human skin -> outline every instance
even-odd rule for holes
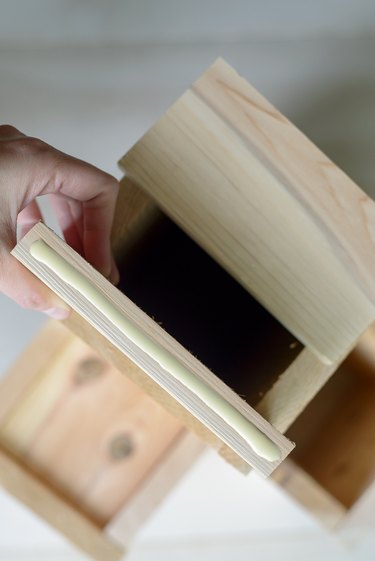
[[[116,199],[118,192],[118,183],[115,178],[87,163],[60,152],[41,140],[25,135],[11,125],[0,125],[0,290],[23,307],[41,311],[56,319],[64,319],[69,316],[70,311],[66,304],[14,258],[10,253],[17,241],[17,225],[20,237],[26,234],[29,229],[42,218],[36,198],[47,194],[67,242],[100,272],[115,284],[118,280],[118,272],[111,253],[110,244],[110,236]]]

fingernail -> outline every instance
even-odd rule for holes
[[[50,317],[57,320],[63,320],[67,318],[70,314],[70,310],[69,309],[59,308],[57,307],[53,307],[42,311]]]

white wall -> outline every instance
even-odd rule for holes
[[[374,4],[372,0],[243,0],[192,0],[188,2],[179,0],[1,0],[0,5],[2,16],[0,20],[0,39],[16,43],[33,41],[43,43],[58,43],[66,41],[87,42],[171,42],[233,40],[253,38],[259,39],[320,37],[330,35],[353,35],[371,31],[375,28]]]

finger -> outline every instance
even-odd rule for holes
[[[83,218],[83,240],[84,256],[90,263],[107,277],[111,274],[112,266],[112,257],[110,243],[110,236],[118,190],[118,183],[115,178],[82,161],[62,155],[61,160],[55,169],[54,182],[46,187],[47,191],[57,195],[62,195],[82,202]]]
[[[38,222],[43,219],[40,209],[36,200],[34,200],[19,213],[17,218],[17,222],[19,229],[19,237],[21,238]]]
[[[4,243],[1,247],[0,256],[0,290],[14,300],[21,306],[25,308],[41,311],[56,319],[65,319],[70,315],[70,310],[64,302],[11,255],[10,251],[14,244],[13,233],[1,232],[1,238]]]
[[[20,131],[14,127],[13,126],[4,124],[5,125],[0,125],[0,140],[11,140],[25,137],[25,135]]]
[[[80,254],[83,255],[84,251],[83,242],[83,211],[81,202],[62,196],[54,195],[50,195],[49,198],[53,209],[66,241],[72,248]]]

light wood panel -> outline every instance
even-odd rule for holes
[[[293,444],[284,437],[202,364],[123,294],[116,289],[58,237],[42,224],[37,224],[20,242],[13,252],[16,257],[75,309],[82,316],[118,348],[178,401],[246,461],[265,475],[269,475],[293,448]],[[119,311],[158,345],[170,352],[183,365],[215,392],[220,395],[244,417],[252,423],[277,444],[281,452],[280,460],[270,462],[258,456],[232,425],[224,421],[216,411],[195,395],[193,391],[182,383],[169,372],[161,367],[159,363],[138,347],[103,314],[76,290],[65,282],[49,268],[32,257],[29,250],[33,242],[41,239],[60,255],[95,286],[105,298],[112,302]]]
[[[260,400],[256,407],[257,411],[274,426],[284,433],[302,412],[308,404],[329,379],[336,369],[338,364],[326,365],[319,360],[313,352],[305,348],[285,371],[279,377],[271,388]]]
[[[121,166],[166,212],[221,264],[301,341],[326,363],[336,364],[374,319],[375,229],[375,204],[341,171],[280,113],[225,62],[218,59],[120,161]]]

